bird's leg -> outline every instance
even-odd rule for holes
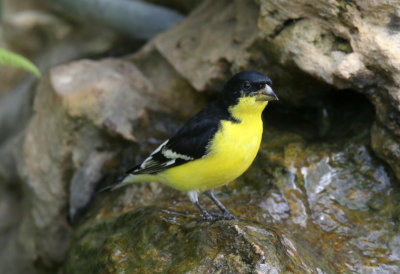
[[[212,190],[208,190],[210,191],[206,191],[205,193],[217,206],[222,212],[223,214],[223,219],[229,219],[229,220],[233,219],[237,219],[234,215],[230,213],[226,207],[216,198]]]
[[[201,212],[205,220],[212,221],[214,221],[215,218],[198,203],[200,202],[195,202],[194,204],[196,205]]]
[[[188,195],[190,200],[201,212],[205,220],[210,221],[215,221],[216,219],[206,210],[202,207],[198,201],[198,192],[194,190],[190,191],[189,190]]]

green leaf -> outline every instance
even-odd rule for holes
[[[11,52],[2,48],[0,48],[0,67],[6,65],[8,65],[20,68],[25,70],[31,72],[39,78],[41,77],[41,74],[39,70],[34,64],[24,57],[17,54]]]

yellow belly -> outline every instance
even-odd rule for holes
[[[198,159],[183,165],[172,168],[162,172],[157,175],[157,181],[167,184],[175,188],[183,191],[196,190],[202,191],[218,187],[228,183],[235,179],[245,172],[251,164],[256,156],[260,145],[263,129],[261,113],[267,103],[263,104],[258,111],[249,113],[237,114],[237,118],[241,119],[241,123],[234,123],[230,121],[222,121],[221,129],[216,135],[209,149],[210,153],[206,157]]]

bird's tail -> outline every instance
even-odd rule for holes
[[[112,191],[125,186],[132,183],[143,182],[152,182],[156,181],[153,175],[145,174],[128,174],[117,182],[116,184],[113,184],[109,186],[107,186],[99,190],[99,192],[107,191],[110,190]]]

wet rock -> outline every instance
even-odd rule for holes
[[[93,273],[101,269],[108,272],[136,272],[139,268],[142,273],[158,272],[201,273],[207,272],[238,273],[264,273],[298,272],[312,271],[318,264],[320,269],[329,272],[329,267],[311,256],[307,261],[298,260],[298,252],[290,235],[284,235],[273,230],[255,223],[247,222],[218,222],[213,224],[199,221],[189,215],[175,212],[179,207],[161,210],[158,206],[146,207],[104,220],[98,219],[83,226],[76,230],[74,243],[67,258],[65,269],[66,273]]]
[[[223,188],[217,194],[223,203],[241,220],[233,222],[199,223],[200,216],[197,210],[188,200],[185,194],[159,184],[136,184],[115,192],[98,195],[82,222],[75,228],[65,267],[67,273],[81,272],[92,273],[99,269],[110,271],[132,271],[139,268],[143,271],[200,272],[210,271],[267,273],[271,272],[318,273],[358,272],[393,273],[400,271],[398,221],[399,191],[396,186],[393,173],[382,161],[376,158],[370,146],[368,133],[373,117],[373,111],[367,103],[354,108],[354,102],[362,102],[361,96],[354,94],[339,108],[355,119],[349,120],[346,116],[332,118],[326,129],[322,140],[318,129],[311,133],[316,135],[311,139],[308,124],[316,117],[308,115],[305,108],[294,124],[291,115],[284,117],[273,107],[268,106],[265,118],[265,126],[262,146],[256,161],[243,177]],[[212,210],[217,210],[205,197],[201,197],[200,202]],[[87,263],[79,259],[95,253]],[[279,125],[271,122],[279,117]],[[339,136],[335,131],[339,128],[343,131]],[[336,98],[325,101],[332,104]]]
[[[380,157],[389,163],[391,167],[392,167],[396,174],[400,174],[400,167],[398,163],[398,160],[400,156],[400,145],[397,141],[396,137],[388,129],[382,125],[375,123],[371,131],[371,140],[372,146]]]
[[[330,144],[307,144],[300,136],[292,137],[287,133],[281,131],[277,132],[272,128],[267,128],[264,138],[270,140],[264,143],[258,161],[270,166],[266,171],[273,173],[273,179],[267,177],[267,182],[272,179],[274,186],[268,190],[264,188],[250,191],[251,201],[257,203],[262,212],[254,213],[257,219],[270,225],[278,227],[284,231],[296,231],[295,242],[311,249],[313,253],[319,253],[322,260],[326,260],[335,272],[357,272],[394,273],[399,271],[400,262],[396,255],[400,247],[397,243],[391,241],[398,238],[397,217],[398,190],[394,184],[395,181],[384,165],[375,158],[368,145],[368,138],[364,135],[346,142],[337,142]],[[248,180],[252,180],[251,170],[247,176],[251,176]]]

